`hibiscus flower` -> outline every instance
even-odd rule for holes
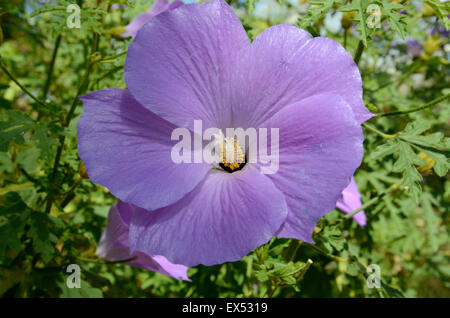
[[[124,75],[128,89],[107,89],[94,92],[82,97],[85,107],[78,126],[79,153],[93,182],[106,186],[117,198],[136,207],[129,226],[129,241],[131,253],[137,251],[152,255],[164,255],[170,262],[190,266],[201,264],[209,265],[238,260],[273,237],[294,238],[313,243],[312,233],[318,220],[333,209],[343,190],[348,184],[363,155],[363,136],[360,124],[373,115],[363,105],[361,77],[358,68],[346,50],[334,40],[320,37],[312,38],[308,32],[289,25],[279,25],[268,28],[251,43],[239,19],[223,0],[214,0],[206,3],[185,5],[155,16],[139,30],[128,51]],[[261,163],[242,163],[221,169],[207,163],[175,163],[171,158],[171,150],[177,141],[171,140],[171,134],[178,126],[193,130],[194,120],[201,120],[204,128],[277,128],[279,132],[279,170],[273,174],[260,173]]]

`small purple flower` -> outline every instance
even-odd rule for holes
[[[101,237],[96,253],[102,259],[114,262],[129,259],[134,257],[135,259],[124,264],[142,268],[160,273],[182,280],[190,281],[187,276],[187,267],[182,265],[173,264],[167,260],[164,256],[156,255],[150,255],[140,252],[130,252],[129,243],[129,225],[134,212],[133,206],[120,201],[117,205],[111,207],[109,213],[107,226]]]
[[[435,35],[437,32],[439,36],[440,36],[448,38],[450,35],[450,30],[448,30],[444,27],[435,26],[432,30],[431,33],[431,35]],[[449,18],[450,18],[450,15],[446,17]]]
[[[115,3],[116,4],[112,4],[111,6],[111,10],[116,10],[120,8],[125,9],[130,8],[126,5],[123,5]]]
[[[390,44],[390,48],[396,48],[400,46],[406,47],[408,53],[412,55],[413,58],[417,58],[422,54],[424,47],[416,40],[409,40],[411,41],[403,42],[399,42],[395,41]]]
[[[362,206],[361,199],[361,195],[358,189],[355,181],[352,176],[350,183],[343,191],[339,199],[336,204],[337,208],[348,214]],[[352,217],[358,224],[362,226],[366,225],[366,217],[364,211],[362,210]]]
[[[424,48],[423,47],[417,40],[412,40],[407,43],[408,48],[408,52],[414,57],[419,57],[422,53]]]
[[[182,1],[176,0],[170,4],[168,0],[155,0],[153,4],[150,8],[148,12],[141,13],[129,24],[125,27],[128,32],[123,33],[121,37],[126,37],[130,36],[135,37],[139,29],[141,29],[143,25],[149,21],[154,17],[166,11],[172,10],[184,4]]]
[[[209,265],[238,260],[273,237],[294,238],[313,243],[312,233],[318,220],[332,210],[361,160],[363,153],[363,136],[360,124],[373,116],[364,106],[362,98],[362,83],[358,68],[346,50],[334,40],[320,37],[312,38],[308,32],[289,25],[279,25],[268,28],[251,43],[239,19],[223,0],[214,0],[200,4],[190,4],[154,17],[142,27],[128,49],[124,75],[128,89],[105,89],[83,96],[84,110],[78,125],[79,154],[92,181],[105,186],[119,199],[136,206],[129,228],[130,250],[153,255],[164,255],[170,262],[190,266],[201,264]],[[274,174],[260,174],[260,163],[248,163],[233,171],[218,169],[207,163],[173,163],[170,152],[177,141],[171,140],[171,134],[176,127],[192,129],[194,120],[201,120],[204,128],[279,128],[279,170]]]

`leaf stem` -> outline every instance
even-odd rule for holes
[[[103,58],[99,61],[100,63],[113,61],[114,60],[119,57],[127,54],[127,51],[123,51],[123,52],[110,56],[107,56]]]
[[[355,62],[357,66],[359,62],[362,55],[364,49],[364,45],[362,41],[360,40],[357,47],[354,58],[354,62]]]
[[[72,104],[66,117],[62,124],[63,127],[68,127],[73,117],[76,108],[80,100],[77,98],[88,88],[89,77],[92,67],[95,62],[93,62],[92,58],[97,50],[98,46],[98,33],[94,32],[93,37],[90,54],[87,59],[86,64],[86,71],[84,77],[74,98]],[[50,185],[54,181],[59,165],[65,141],[65,135],[62,135],[59,139],[59,146],[58,146],[52,171],[49,180]],[[45,210],[47,214],[51,209],[52,204],[55,197],[49,193],[47,197]]]
[[[35,101],[35,102],[44,107],[48,107],[47,106],[44,102],[41,101],[25,88],[7,69],[0,60],[0,68],[15,84],[21,88],[24,93],[25,93]]]
[[[62,209],[75,197],[75,193],[74,195],[76,189],[81,183],[83,179],[83,177],[80,177],[70,189],[63,200],[60,205]]]
[[[52,55],[52,59],[51,59],[47,73],[47,76],[42,95],[41,96],[41,97],[45,101],[47,96],[51,82],[53,73],[53,71],[57,55],[61,41],[62,37],[63,36],[59,35],[58,36],[56,40]]]
[[[362,126],[367,129],[373,132],[374,132],[384,138],[389,139],[393,139],[397,137],[397,134],[392,134],[394,135],[388,134],[386,134],[380,131],[374,127],[366,123],[363,123]]]
[[[289,253],[287,256],[288,263],[289,262],[294,260],[298,250],[302,245],[304,243],[300,240],[296,240],[292,239],[291,242],[292,244],[293,242],[293,247],[291,244]]]
[[[343,46],[346,50],[347,46],[347,37],[348,29],[344,28],[343,44]]]
[[[429,102],[421,106],[404,111],[399,111],[383,113],[377,115],[377,117],[384,117],[389,116],[402,115],[414,112],[420,111],[433,106],[449,98],[450,98],[450,93],[444,95]]]
[[[333,260],[340,262],[350,262],[350,260],[348,259],[342,258],[334,255],[328,254],[320,248],[313,244],[307,242],[303,242],[303,244],[311,248],[320,254]]]
[[[377,196],[365,203],[359,208],[344,216],[345,219],[348,219],[352,217],[361,211],[372,205],[377,202],[386,195],[398,189],[402,182],[402,180],[400,180],[400,181],[396,183],[391,185],[388,189],[382,192]]]
[[[90,258],[86,258],[81,256],[75,256],[75,258],[83,262],[91,263],[104,264],[114,264],[125,263],[130,262],[136,259],[136,257],[134,257],[122,260],[114,261],[110,261],[99,259]]]

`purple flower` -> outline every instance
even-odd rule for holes
[[[171,262],[188,266],[200,264],[209,265],[238,260],[255,248],[267,242],[274,236],[313,242],[312,233],[318,220],[332,210],[361,160],[363,152],[363,136],[360,123],[373,116],[363,105],[361,75],[352,58],[340,44],[331,39],[311,36],[305,31],[289,25],[271,26],[250,42],[242,25],[232,9],[222,0],[214,0],[201,4],[189,4],[155,17],[141,29],[129,47],[124,74],[128,89],[105,89],[83,96],[84,110],[78,125],[79,154],[84,162],[91,180],[106,187],[121,200],[137,206],[130,222],[130,249],[153,255],[164,255]],[[192,128],[194,120],[201,120],[204,128],[279,128],[279,170],[274,174],[260,174],[260,163],[247,163],[230,172],[206,163],[173,163],[170,151],[177,141],[171,140],[171,132],[178,127]]]
[[[152,18],[166,11],[171,10],[183,5],[182,1],[176,0],[170,4],[168,0],[155,0],[153,4],[150,8],[148,12],[141,13],[129,24],[125,27],[128,32],[123,33],[121,37],[126,37],[130,36],[135,37],[137,33],[142,27],[146,23]]]
[[[412,40],[407,43],[409,53],[414,57],[419,57],[423,51],[423,46],[416,40]]]
[[[151,255],[140,252],[130,252],[129,243],[129,225],[134,212],[134,206],[119,201],[117,205],[111,207],[108,217],[108,224],[101,237],[96,253],[100,258],[114,262],[129,259],[134,257],[135,259],[124,264],[132,266],[138,267],[157,272],[176,278],[176,279],[189,280],[187,276],[187,267],[182,265],[173,264],[167,260],[164,256],[156,255]]]
[[[361,202],[361,195],[358,189],[355,181],[352,176],[350,183],[343,191],[339,199],[336,204],[337,208],[348,214],[357,209],[361,207],[362,203]],[[366,225],[366,217],[364,211],[362,210],[352,217],[358,224],[362,226]]]
[[[120,8],[125,9],[130,8],[126,5],[123,5],[115,3],[116,4],[112,4],[111,6],[111,10],[116,10]]]
[[[411,41],[403,42],[398,42],[396,41],[391,43],[390,46],[392,48],[396,48],[400,46],[406,46],[408,53],[412,55],[413,58],[418,58],[422,53],[424,48],[423,47],[417,40],[409,40]]]
[[[448,38],[450,35],[450,31],[445,28],[446,27],[440,27],[436,26],[432,29],[431,34],[431,35],[435,35],[437,32],[439,36],[440,36]],[[449,18],[450,18],[450,15],[446,17]]]

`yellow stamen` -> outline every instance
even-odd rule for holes
[[[231,171],[235,170],[241,167],[244,163],[245,159],[245,155],[240,146],[238,142],[235,138],[224,138],[220,145],[221,149],[221,156],[222,166],[229,169]]]

